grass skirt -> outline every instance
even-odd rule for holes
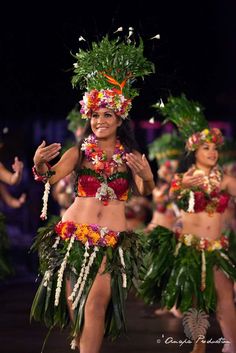
[[[146,303],[151,304],[161,303],[161,306],[170,309],[175,305],[183,312],[187,311],[192,307],[206,311],[215,311],[216,307],[216,292],[214,284],[213,270],[214,266],[223,272],[234,281],[236,281],[236,270],[234,260],[230,254],[234,252],[229,244],[229,249],[222,248],[209,251],[204,250],[204,262],[203,259],[203,252],[195,246],[190,246],[179,242],[175,234],[166,228],[158,226],[152,232],[148,238],[145,260],[145,266],[146,270],[143,276],[143,280],[139,291],[141,296]],[[201,285],[204,279],[204,287]]]
[[[7,233],[5,223],[5,218],[3,214],[1,212],[0,215],[0,280],[1,280],[10,275],[13,273],[13,270],[8,257],[9,245]]]
[[[44,323],[47,327],[51,328],[56,326],[63,328],[70,324],[72,329],[71,334],[73,338],[82,331],[84,319],[84,310],[86,301],[90,290],[104,256],[106,256],[106,267],[105,271],[111,275],[111,300],[106,313],[105,326],[105,335],[114,338],[126,331],[124,306],[128,291],[133,284],[137,286],[138,276],[138,270],[142,261],[140,236],[132,232],[120,232],[117,243],[114,247],[108,246],[98,246],[94,260],[88,272],[86,280],[77,305],[74,309],[74,321],[70,322],[65,290],[66,278],[70,280],[73,288],[76,284],[81,273],[81,269],[83,266],[85,247],[81,241],[75,240],[71,246],[69,240],[64,240],[58,236],[55,231],[55,221],[45,227],[40,228],[34,243],[32,249],[38,251],[42,280],[34,299],[31,310],[31,318]],[[90,246],[87,250],[89,260],[93,256],[94,250],[94,246]],[[122,248],[122,261],[119,248]],[[58,291],[60,291],[60,295],[58,297]],[[70,245],[72,248],[68,251]],[[62,266],[64,270],[62,275]]]

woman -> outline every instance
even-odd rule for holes
[[[0,161],[0,181],[5,184],[0,183],[0,196],[6,204],[10,206],[16,208],[21,206],[25,201],[25,196],[23,193],[19,199],[16,199],[11,196],[7,190],[4,184],[11,185],[15,185],[19,184],[22,178],[23,166],[23,162],[18,159],[16,156],[12,165],[13,172],[9,171]],[[1,280],[12,273],[12,267],[9,262],[8,256],[9,244],[5,223],[5,219],[4,215],[0,212],[0,280]]]
[[[176,200],[178,206],[181,210],[182,230],[178,233],[174,233],[162,227],[158,227],[152,232],[158,240],[151,239],[154,245],[153,254],[158,249],[152,269],[147,273],[144,285],[144,291],[149,299],[155,300],[156,296],[161,296],[163,305],[171,308],[175,302],[182,312],[186,312],[192,307],[208,312],[216,310],[216,314],[223,334],[226,340],[230,341],[230,353],[236,353],[236,315],[233,297],[233,282],[236,278],[235,264],[229,254],[229,240],[222,232],[222,226],[230,195],[236,196],[236,179],[224,174],[217,165],[218,157],[218,147],[222,145],[223,139],[220,131],[215,128],[209,129],[202,115],[196,116],[186,124],[187,116],[183,112],[174,120],[182,134],[187,140],[186,146],[188,153],[187,159],[191,161],[188,168],[186,159],[184,164],[187,171],[181,174],[177,174],[172,183],[171,191]],[[195,329],[190,338],[196,341],[192,352],[205,352],[205,341],[197,340],[198,334]],[[151,280],[158,284],[159,293],[147,293],[147,286]],[[199,127],[206,127],[202,130],[195,130]],[[176,103],[175,97],[170,98]]]
[[[85,130],[84,137],[78,147],[73,147],[63,154],[59,162],[49,169],[48,162],[59,154],[60,144],[55,143],[48,146],[43,142],[36,151],[34,158],[34,171],[36,179],[43,178],[45,182],[53,184],[74,171],[76,172],[76,197],[73,203],[65,212],[61,222],[51,229],[50,233],[44,232],[38,236],[35,246],[39,246],[42,273],[44,277],[35,298],[32,308],[31,316],[44,322],[50,327],[57,325],[64,327],[68,322],[65,299],[66,296],[72,325],[72,348],[78,347],[81,353],[98,353],[100,349],[104,333],[114,337],[125,330],[124,310],[124,301],[132,279],[137,272],[139,245],[138,237],[133,232],[126,232],[125,205],[132,183],[142,195],[150,194],[154,186],[153,176],[146,158],[136,150],[127,119],[127,114],[132,102],[113,86],[113,88],[95,89],[85,93],[83,98],[81,112],[88,121]],[[99,45],[100,50],[96,58],[96,66],[104,44],[106,53],[111,50],[120,57],[122,49],[117,43],[109,42],[106,37]],[[99,72],[99,85],[105,75]],[[127,71],[119,70],[118,73]]]

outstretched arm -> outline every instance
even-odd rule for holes
[[[9,192],[4,184],[0,184],[0,195],[3,201],[10,207],[14,208],[18,208],[22,206],[25,202],[26,198],[26,194],[24,193],[18,198],[13,197]]]
[[[13,168],[14,173],[10,172],[8,169],[7,170],[1,162],[0,165],[0,180],[4,182],[9,185],[15,185],[19,183],[21,181],[23,169],[23,162],[22,162],[17,158],[19,157],[15,157],[14,162],[12,165],[12,170]]]
[[[227,190],[230,195],[232,196],[236,196],[236,178],[228,175],[224,175],[223,181],[222,184],[222,188]]]
[[[59,161],[53,166],[52,166],[51,170],[56,173],[50,178],[50,185],[55,183],[69,174],[73,171],[75,167],[78,160],[79,154],[77,147],[72,147],[64,153]],[[46,146],[45,140],[43,142],[37,149],[34,156],[34,162],[37,172],[40,174],[47,172],[48,168],[47,163],[60,154],[61,145],[57,143],[54,143],[50,145]]]
[[[152,172],[149,164],[145,156],[136,151],[132,152],[134,153],[127,153],[126,156],[126,162],[130,169],[131,169],[134,180],[140,194],[144,196],[149,195],[151,194],[153,189],[154,189],[155,185]]]

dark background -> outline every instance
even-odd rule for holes
[[[90,42],[99,39],[107,33],[111,35],[119,26],[123,26],[127,35],[129,26],[134,27],[136,33],[143,37],[148,58],[156,64],[156,73],[143,84],[141,94],[134,103],[132,117],[139,120],[148,119],[153,113],[149,107],[161,97],[166,98],[169,93],[178,94],[184,91],[189,98],[200,101],[204,107],[208,119],[233,121],[236,109],[236,20],[236,4],[235,0],[207,1],[128,1],[104,1],[64,1],[58,2],[48,1],[16,2],[10,1],[1,4],[0,39],[1,100],[0,115],[3,125],[13,121],[28,124],[37,118],[42,120],[55,119],[63,119],[74,106],[80,97],[79,92],[72,89],[70,81],[73,59],[69,51],[75,53],[79,46],[86,47],[86,43],[78,41],[80,34]],[[161,40],[149,40],[158,32],[161,36]]]

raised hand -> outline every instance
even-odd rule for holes
[[[59,143],[54,143],[47,146],[45,141],[43,141],[38,147],[36,150],[33,160],[36,167],[42,166],[45,163],[49,162],[59,155],[61,147],[61,144]]]
[[[188,188],[194,186],[203,186],[204,180],[204,172],[194,175],[195,168],[193,167],[192,167],[185,173],[184,173],[182,181],[182,185],[186,188]]]
[[[153,175],[149,164],[144,154],[142,155],[140,155],[132,153],[127,153],[126,156],[126,163],[132,171],[134,175],[137,175],[145,181],[149,181],[153,180]]]
[[[21,174],[23,170],[24,165],[23,162],[18,159],[18,157],[15,157],[14,159],[14,163],[12,165],[12,169],[13,169],[15,173]]]

